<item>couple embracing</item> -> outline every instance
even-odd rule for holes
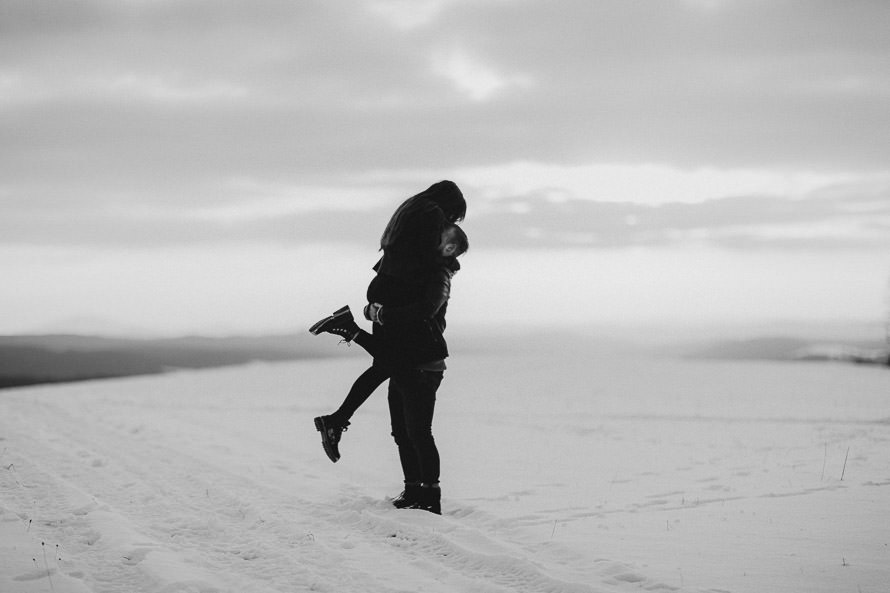
[[[309,331],[313,334],[330,333],[361,346],[373,357],[372,365],[356,379],[340,407],[331,414],[314,418],[325,452],[334,463],[340,458],[338,444],[354,413],[383,382],[389,379],[388,400],[392,432],[397,447],[404,478],[404,490],[392,503],[397,508],[413,508],[441,514],[441,490],[439,484],[439,454],[431,431],[437,390],[443,378],[448,352],[444,337],[445,319],[452,277],[461,268],[457,258],[469,249],[467,236],[457,224],[466,215],[466,201],[456,184],[447,180],[436,183],[402,203],[393,214],[381,238],[382,257],[374,267],[376,274],[367,289],[367,303],[363,310],[365,319],[372,323],[371,333],[359,328],[349,307],[345,306],[313,325]]]

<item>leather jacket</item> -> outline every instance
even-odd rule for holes
[[[447,223],[445,215],[436,203],[423,196],[415,196],[402,203],[392,216],[382,236],[380,245],[383,255],[376,268],[380,272],[403,280],[410,281],[436,265],[438,256],[437,249],[441,234]]]
[[[449,355],[445,338],[447,304],[450,296],[451,280],[459,265],[456,259],[450,258],[415,282],[408,282],[379,273],[372,282],[368,289],[369,302],[379,302],[382,306],[379,313],[379,324],[375,323],[373,330],[380,340],[387,358],[395,366],[412,368],[422,364],[445,359]]]

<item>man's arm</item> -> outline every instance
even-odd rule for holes
[[[451,279],[454,273],[447,268],[441,267],[433,274],[425,285],[423,296],[419,301],[403,306],[386,306],[377,308],[376,321],[382,324],[391,323],[401,323],[433,318],[448,300],[450,295]]]

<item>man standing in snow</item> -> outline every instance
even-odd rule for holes
[[[462,230],[453,223],[465,216],[466,204],[457,186],[444,180],[404,202],[392,217],[381,239],[382,258],[375,267],[377,274],[369,287],[365,317],[374,323],[373,336],[357,327],[347,306],[310,328],[311,333],[333,333],[362,346],[374,356],[374,365],[359,377],[340,409],[330,416],[321,416],[315,419],[326,452],[333,462],[339,459],[338,443],[351,415],[380,383],[390,377],[388,397],[393,436],[397,444],[406,488],[392,503],[398,508],[418,508],[439,514],[441,510],[439,483],[439,456],[431,430],[436,392],[442,379],[448,353],[443,334],[451,280],[459,265],[456,258],[468,249],[468,241]]]

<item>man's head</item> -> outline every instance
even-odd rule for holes
[[[469,248],[468,236],[458,225],[450,224],[443,230],[439,247],[439,253],[444,257],[457,257],[467,252]]]

